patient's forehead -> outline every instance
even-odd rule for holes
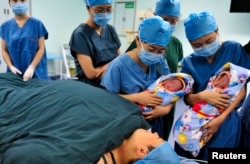
[[[132,135],[137,141],[138,144],[139,142],[143,144],[146,144],[151,146],[156,147],[165,141],[160,137],[159,136],[157,133],[153,133],[149,130],[141,129],[137,129]]]

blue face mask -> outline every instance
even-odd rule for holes
[[[102,26],[106,25],[111,18],[111,13],[94,13],[94,20],[95,24],[100,25],[98,26]]]
[[[174,150],[169,143],[165,141],[160,145],[148,153],[146,156],[134,163],[132,164],[153,164],[151,163],[160,164],[180,164],[181,162],[178,156]]]
[[[25,14],[28,10],[28,6],[27,3],[17,2],[18,3],[14,3],[12,6],[12,10],[14,14],[15,13],[17,15],[21,15]]]
[[[176,29],[176,26],[175,25],[171,25],[171,33],[172,35],[175,31]]]
[[[142,48],[139,54],[139,58],[144,64],[149,65],[159,63],[164,59],[163,54],[157,54],[150,52],[146,51],[142,46]]]
[[[195,49],[194,47],[195,54],[194,52],[194,54],[198,56],[207,57],[209,57],[213,55],[219,48],[221,44],[219,39],[216,40],[210,44],[204,46],[200,48]]]

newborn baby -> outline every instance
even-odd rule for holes
[[[186,85],[183,79],[178,77],[172,77],[174,78],[167,79],[159,83],[159,88],[166,91],[170,92],[174,92],[182,90],[185,86]]]
[[[225,109],[219,109],[211,105],[204,101],[196,103],[191,107],[186,110],[179,118],[175,123],[173,132],[174,138],[179,145],[185,150],[190,152],[195,158],[199,153],[200,149],[205,145],[200,139],[204,132],[199,129],[206,124],[211,120],[221,114]],[[231,97],[230,99],[231,103],[236,97],[241,89],[245,85],[247,80],[250,76],[250,71],[242,67],[237,66],[230,63],[226,63],[221,69],[217,71],[215,75],[210,78],[206,89],[211,90],[225,94],[229,95]]]
[[[191,76],[187,74],[181,73],[172,73],[165,76],[162,76],[159,78],[152,84],[146,89],[149,90],[153,90],[155,94],[160,96],[163,100],[163,103],[160,105],[168,105],[168,104],[176,102],[178,100],[186,94],[190,92],[190,88],[191,89],[193,84],[193,80]],[[148,112],[152,110],[152,107],[148,106],[139,105],[143,112]]]
[[[227,88],[229,86],[230,80],[230,71],[222,71],[217,77],[214,81],[213,79],[212,86],[215,90],[215,91],[220,92]]]

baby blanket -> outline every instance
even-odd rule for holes
[[[194,82],[192,77],[190,75],[183,73],[172,73],[167,75],[159,77],[158,79],[147,88],[147,90],[153,90],[155,94],[161,97],[162,97],[163,101],[161,105],[165,105],[176,102],[178,100],[186,94],[189,93],[192,87]],[[185,86],[181,90],[173,92],[169,91],[165,90],[167,89],[161,89],[163,88],[159,87],[160,83],[171,78],[179,78],[183,80],[185,84]],[[152,107],[139,105],[143,112],[148,112],[152,110]]]
[[[198,155],[200,150],[204,145],[203,141],[199,141],[201,137],[204,132],[200,131],[200,128],[211,120],[219,115],[223,111],[209,104],[204,101],[195,104],[191,107],[186,110],[177,120],[174,125],[173,133],[175,141],[185,150],[190,152],[195,157]],[[229,71],[230,75],[230,79],[228,87],[220,92],[230,96],[231,103],[237,96],[241,89],[245,85],[247,81],[250,76],[250,70],[244,68],[233,64],[228,62],[220,69],[209,79],[208,84],[206,88],[208,90],[214,90],[213,83],[220,73],[224,71]]]

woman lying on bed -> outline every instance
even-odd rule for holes
[[[12,163],[19,164],[35,163],[36,164],[52,164],[56,163],[65,164],[69,164],[112,163],[122,164],[131,163],[140,159],[138,163],[145,161],[151,163],[155,161],[172,164],[179,163],[179,158],[169,144],[161,139],[156,133],[152,133],[148,130],[150,127],[144,119],[138,106],[119,96],[98,88],[93,87],[89,85],[75,81],[67,81],[61,80],[48,82],[36,79],[25,82],[18,76],[11,73],[0,74],[0,164],[8,164]]]

